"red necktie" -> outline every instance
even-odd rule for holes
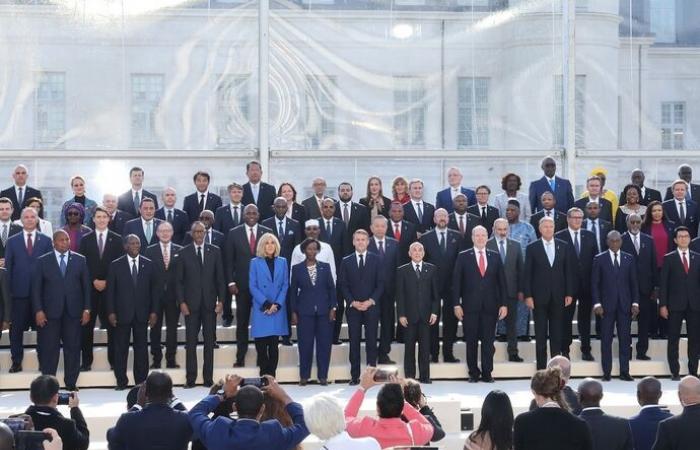
[[[27,252],[29,256],[31,256],[33,252],[33,248],[32,235],[30,232],[27,236]],[[687,274],[687,269],[686,272]]]
[[[686,274],[688,274],[689,270],[689,265],[688,261],[686,257],[686,252],[682,252],[682,260],[684,268]]]
[[[395,223],[394,236],[397,241],[400,241],[401,236],[400,225],[401,224]]]
[[[484,277],[486,270],[486,264],[483,251],[479,251],[479,261],[478,261],[480,273],[482,277]]]
[[[254,255],[256,254],[256,237],[252,227],[251,229],[250,227],[250,232],[249,243],[251,254]]]
[[[463,235],[465,234],[465,230],[463,216],[459,216],[459,231],[461,235]]]

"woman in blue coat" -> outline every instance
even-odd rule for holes
[[[320,250],[320,243],[315,239],[309,238],[301,243],[300,248],[306,256],[305,261],[293,266],[292,271],[290,289],[290,306],[292,310],[292,324],[297,323],[297,331],[300,365],[300,385],[305,386],[310,376],[314,343],[316,344],[316,359],[319,384],[327,385],[328,372],[330,360],[336,307],[336,291],[329,263],[316,261],[316,256]]]
[[[251,334],[254,339],[258,357],[257,358],[261,376],[268,375],[275,377],[279,354],[278,351],[279,337],[288,335],[288,327],[285,300],[289,285],[289,274],[286,260],[280,256],[280,245],[278,240],[272,233],[265,233],[260,238],[257,245],[257,256],[251,261],[249,273],[249,286],[252,298],[251,325]]]

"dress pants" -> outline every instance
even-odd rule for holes
[[[617,305],[615,311],[609,311],[604,309],[604,314],[601,320],[601,359],[603,374],[609,376],[612,368],[612,346],[615,326],[617,331],[619,349],[620,374],[629,374],[629,367],[631,343],[631,308],[626,310],[621,305]]]
[[[260,370],[260,376],[269,375],[276,378],[276,370],[278,365],[279,355],[279,336],[266,336],[268,337],[255,338],[255,346],[257,354],[257,359]]]
[[[636,348],[637,355],[646,355],[648,348],[652,311],[653,312],[656,305],[656,301],[651,299],[651,292],[640,292],[640,310],[637,318],[638,324],[638,338]]]
[[[396,326],[395,309],[395,302],[393,293],[386,293],[386,292],[381,295],[379,302],[380,312],[380,336],[378,354],[381,357],[388,357],[391,350],[391,343],[393,340]]]
[[[33,316],[30,298],[22,297],[12,297],[11,324],[10,330],[11,358],[13,364],[21,364],[24,356],[24,346],[23,342],[24,332],[27,331],[33,322]]]
[[[534,298],[534,304],[535,306],[533,311],[535,326],[536,350],[537,370],[545,369],[547,364],[547,336],[549,332],[549,342],[551,357],[560,354],[562,338],[562,328],[561,324],[564,314],[564,298]]]
[[[581,351],[588,353],[591,351],[591,326],[592,304],[591,296],[586,296],[575,298],[571,305],[564,307],[564,315],[562,333],[562,345],[561,352],[568,354],[573,340],[573,330],[572,332],[574,314],[577,318],[578,329],[581,345]]]
[[[197,347],[199,332],[202,331],[204,343],[203,354],[203,381],[208,382],[213,380],[214,334],[216,323],[216,314],[213,306],[208,310],[193,311],[187,316],[185,316],[186,334],[186,382],[189,384],[194,384],[197,377]]]
[[[108,345],[108,359],[109,363],[113,368],[114,360],[114,329],[109,324],[106,309],[106,296],[105,291],[100,292],[93,288],[91,294],[91,309],[90,320],[86,325],[82,326],[82,365],[92,366],[93,362],[94,336],[94,331],[97,318],[99,317],[101,327],[107,329]]]
[[[334,322],[329,319],[328,313],[318,313],[314,315],[298,315],[297,332],[300,366],[300,378],[305,379],[310,378],[314,348],[315,342],[317,373],[317,379],[327,379],[328,375],[331,353]]]
[[[127,366],[129,351],[129,342],[133,333],[133,369],[134,383],[138,384],[144,381],[148,374],[148,323],[135,321],[128,323],[117,323],[114,334],[115,338],[115,354],[114,371],[118,386],[124,386],[128,385]]]
[[[233,321],[234,316],[232,308],[233,296],[227,293],[223,302],[222,314],[222,318],[225,322],[227,320],[229,321]]]
[[[333,342],[336,342],[340,340],[340,333],[342,328],[343,318],[345,312],[345,302],[344,297],[341,291],[339,286],[336,286],[337,307],[336,308],[336,318],[334,326],[333,338]]]
[[[177,304],[174,298],[170,298],[166,293],[162,303],[156,309],[156,313],[158,317],[156,324],[150,331],[150,345],[154,363],[161,363],[163,355],[161,344],[162,338],[162,326],[164,321],[166,326],[166,350],[165,357],[168,364],[175,363],[177,347],[177,325],[180,312]]]
[[[486,377],[490,377],[493,370],[493,359],[496,321],[498,317],[494,314],[481,311],[482,312],[465,312],[463,320],[463,326],[466,343],[467,366],[470,377],[478,377],[480,374]],[[478,366],[478,359],[479,341],[481,341],[481,372]]]
[[[430,335],[431,327],[428,320],[423,320],[413,323],[409,323],[407,327],[403,327],[405,344],[404,355],[404,370],[405,378],[415,378],[416,370],[415,350],[416,342],[418,343],[418,360],[419,378],[423,380],[430,378]]]
[[[649,317],[650,321],[649,326],[649,334],[653,336],[667,336],[668,332],[668,320],[661,317],[659,313],[659,309],[658,298],[652,302],[652,310]],[[658,267],[657,277],[660,276],[661,268],[662,267]]]
[[[236,339],[237,345],[236,362],[243,363],[248,349],[249,339],[249,328],[252,303],[250,292],[246,290],[240,290],[236,296],[236,315],[237,319],[236,324]]]
[[[667,354],[670,371],[672,375],[678,375],[680,370],[679,363],[679,343],[683,319],[685,319],[688,338],[688,346],[687,350],[688,362],[688,370],[690,375],[698,376],[698,358],[700,355],[700,334],[698,328],[700,325],[700,312],[693,311],[687,308],[685,311],[669,311],[668,326]]]
[[[364,326],[367,366],[376,366],[377,356],[377,335],[379,318],[380,314],[378,304],[365,311],[360,311],[354,308],[347,308],[347,318],[349,330],[350,344],[349,355],[351,366],[351,378],[356,381],[360,376],[360,356],[362,332]]]
[[[80,318],[72,318],[65,314],[61,318],[49,319],[44,327],[38,327],[37,336],[39,363],[42,375],[56,375],[62,343],[63,348],[64,368],[64,380],[65,386],[72,387],[76,385],[80,369],[81,335],[81,329]]]
[[[518,354],[517,330],[518,308],[518,303],[520,303],[517,298],[508,298],[506,304],[509,312],[504,320],[505,321],[507,341],[507,351],[509,356],[517,356]]]
[[[431,355],[433,359],[437,359],[439,355],[440,343],[439,329],[441,320],[442,322],[443,358],[450,358],[454,357],[453,350],[454,343],[456,340],[456,336],[458,321],[454,314],[454,308],[451,301],[451,297],[449,293],[442,296],[442,307],[438,314],[437,322],[431,326],[431,335],[430,339],[431,351]]]

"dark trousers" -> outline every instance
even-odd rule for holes
[[[581,351],[585,353],[590,353],[591,349],[591,328],[592,306],[592,301],[590,296],[586,295],[578,298],[574,298],[571,305],[564,307],[564,315],[562,333],[562,345],[561,352],[568,354],[573,340],[572,326],[574,316],[576,313],[579,336],[581,344]]]
[[[175,363],[177,347],[177,336],[178,320],[180,312],[177,304],[174,298],[170,298],[166,295],[163,303],[156,308],[156,313],[158,317],[156,324],[150,331],[150,345],[154,363],[161,363],[163,355],[161,344],[162,338],[162,326],[164,321],[166,326],[166,351],[165,355],[167,364],[171,364]]]
[[[668,330],[667,353],[669,368],[672,375],[678,375],[680,370],[679,365],[679,343],[683,319],[685,319],[688,338],[688,346],[687,350],[689,375],[697,376],[698,372],[698,358],[700,355],[699,330],[697,329],[700,325],[700,312],[692,311],[688,309],[684,311],[669,311],[668,324]]]
[[[547,364],[547,337],[549,333],[549,342],[551,357],[560,354],[562,338],[562,324],[564,313],[564,298],[534,299],[534,301],[535,306],[533,311],[535,326],[536,352],[537,370],[545,369]]]
[[[638,323],[638,338],[636,348],[637,355],[646,355],[648,350],[648,346],[651,322],[651,317],[656,305],[656,301],[651,299],[651,292],[640,292],[640,306],[639,314],[637,319]]]
[[[391,350],[391,343],[393,340],[396,326],[395,311],[395,302],[393,293],[384,293],[381,297],[379,302],[380,312],[380,336],[378,354],[381,357],[388,357]]]
[[[652,303],[652,310],[650,314],[649,321],[649,334],[652,336],[667,336],[668,332],[668,320],[661,317],[659,311],[658,299],[655,299]],[[661,267],[658,268],[657,276],[660,276]]]
[[[404,349],[404,368],[405,378],[415,378],[416,368],[415,351],[416,343],[418,343],[418,366],[420,379],[430,379],[430,351],[431,339],[430,334],[431,328],[427,320],[422,320],[415,323],[409,323],[407,327],[401,327],[404,331],[405,348]]]
[[[257,353],[257,360],[260,371],[260,376],[269,375],[276,378],[276,370],[278,365],[279,355],[279,336],[266,336],[268,337],[255,338],[255,346]]]
[[[344,298],[338,286],[336,290],[337,305],[336,314],[336,318],[334,326],[333,338],[333,342],[338,342],[340,339],[340,333],[342,328],[343,318],[345,311],[345,303]],[[335,267],[339,267],[338,265]]]
[[[248,349],[249,339],[249,329],[251,310],[251,299],[250,292],[246,290],[240,290],[236,296],[236,339],[237,345],[236,362],[243,363]]]
[[[327,313],[321,313],[314,315],[298,315],[297,332],[300,366],[300,378],[305,379],[310,378],[314,345],[315,342],[317,374],[318,379],[327,379],[328,375],[332,344],[334,322],[331,321]]]
[[[222,315],[222,319],[225,320],[232,321],[234,317],[232,308],[233,296],[232,296],[227,293],[223,302]]]
[[[436,323],[431,326],[431,335],[430,339],[431,355],[433,359],[437,359],[439,355],[440,341],[439,332],[440,322],[442,321],[443,358],[453,358],[453,347],[456,340],[456,336],[458,321],[454,314],[454,310],[449,294],[444,294],[443,299],[442,308],[438,315]]]
[[[37,337],[39,364],[42,375],[56,375],[62,343],[63,348],[64,368],[64,380],[65,386],[72,387],[76,385],[80,369],[81,331],[80,318],[73,318],[64,314],[61,318],[49,319],[44,327],[39,327],[37,331]]]
[[[212,306],[209,310],[192,311],[188,316],[185,316],[186,334],[186,382],[189,384],[194,384],[197,377],[197,346],[199,333],[201,329],[204,343],[203,354],[203,382],[213,381],[214,338],[216,323],[216,314]]]
[[[108,322],[106,307],[106,296],[105,291],[99,292],[93,288],[91,296],[91,309],[90,320],[86,325],[82,326],[82,364],[88,366],[93,365],[94,331],[97,318],[99,317],[101,327],[107,329],[108,344],[108,359],[110,366],[114,366],[114,330]]]
[[[517,330],[518,306],[518,302],[517,298],[509,298],[507,301],[508,312],[505,319],[507,342],[507,351],[509,356],[517,356],[518,354]]]
[[[497,315],[481,311],[483,312],[465,312],[463,320],[463,327],[466,343],[467,366],[470,377],[477,377],[481,375],[489,377],[493,369],[493,361],[495,330],[497,319]],[[481,372],[478,366],[478,359],[479,341],[481,341]]]
[[[24,336],[24,332],[28,330],[33,321],[33,317],[30,298],[20,297],[12,297],[11,323],[10,332],[11,358],[13,364],[21,364],[24,356],[24,345],[23,340]]]
[[[615,311],[609,311],[604,309],[604,314],[601,320],[601,362],[604,375],[610,375],[612,367],[612,346],[615,327],[617,331],[619,350],[620,374],[629,374],[629,366],[631,342],[631,306],[628,308],[618,305]]]
[[[118,386],[123,386],[128,384],[127,370],[127,364],[129,352],[129,342],[133,333],[133,369],[134,383],[138,384],[144,381],[148,374],[148,345],[147,341],[148,327],[147,323],[135,321],[131,323],[117,323],[114,334],[115,340],[115,352],[114,371]]]
[[[378,325],[380,313],[377,306],[373,306],[365,311],[360,311],[354,308],[347,308],[347,319],[349,330],[350,344],[349,355],[351,366],[351,378],[354,380],[359,379],[360,373],[360,356],[362,332],[364,326],[367,366],[376,366],[377,356],[377,337]]]

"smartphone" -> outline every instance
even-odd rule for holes
[[[375,382],[388,382],[391,376],[398,377],[398,368],[394,367],[388,367],[386,368],[379,368],[375,373],[373,378]]]
[[[67,392],[59,392],[58,397],[58,405],[68,405],[71,398],[73,397],[73,393]]]
[[[43,450],[43,440],[53,441],[51,434],[41,431],[27,430],[23,430],[15,433],[15,448],[18,450]]]
[[[243,379],[240,385],[241,386],[251,385],[260,388],[267,386],[269,384],[267,378],[261,377],[256,377],[254,378],[243,378]]]
[[[6,418],[0,419],[0,422],[6,424],[12,431],[15,434],[20,431],[27,430],[29,426],[29,422],[23,418],[15,417],[17,418]]]

